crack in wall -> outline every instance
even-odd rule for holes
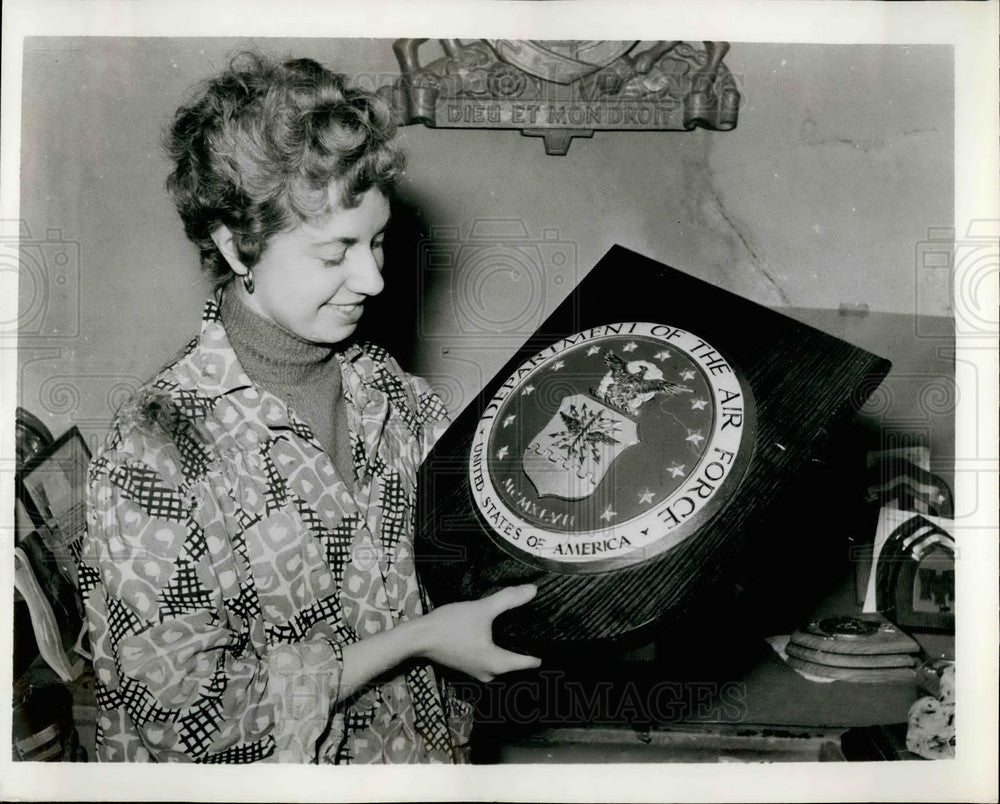
[[[885,142],[882,138],[874,137],[862,139],[836,136],[819,137],[817,122],[809,116],[803,122],[800,129],[800,142],[805,145],[813,147],[820,147],[826,145],[834,145],[843,146],[862,151],[867,155],[874,150],[882,150],[885,146]]]
[[[820,137],[816,121],[811,117],[807,116],[803,121],[800,130],[800,143],[812,147],[819,147],[827,145],[842,146],[862,151],[867,155],[873,151],[885,149],[887,141],[882,137],[855,138],[839,136]],[[941,133],[937,127],[911,129],[901,132],[895,139],[924,134]]]
[[[713,174],[708,170],[708,193],[718,212],[749,255],[753,266],[768,282],[773,290],[787,307],[791,304],[787,295],[776,279],[762,264],[762,259],[750,244],[740,227],[727,210],[723,201],[713,182]]]
[[[683,203],[693,219],[700,225],[721,235],[729,242],[734,261],[738,259],[740,251],[749,257],[749,263],[755,273],[764,279],[768,289],[783,305],[790,306],[791,301],[775,275],[765,265],[765,258],[756,251],[744,226],[727,208],[723,196],[715,182],[716,177],[710,165],[709,155],[712,144],[711,137],[706,137],[703,153],[688,166],[686,186],[693,197],[689,203]],[[717,220],[710,220],[709,210],[714,210]],[[721,232],[717,222],[721,220],[727,229]]]

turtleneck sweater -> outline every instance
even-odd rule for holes
[[[354,488],[354,473],[340,363],[334,348],[305,340],[261,316],[246,306],[231,287],[222,293],[220,314],[232,347],[244,370],[254,383],[282,399],[309,427],[334,464],[349,489]]]

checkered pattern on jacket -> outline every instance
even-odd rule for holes
[[[88,530],[83,547],[81,570],[97,680],[99,758],[106,760],[182,760],[202,762],[461,762],[471,723],[468,707],[454,699],[430,666],[415,667],[338,704],[342,648],[424,612],[411,550],[416,469],[446,424],[444,406],[421,379],[407,375],[380,347],[352,346],[340,355],[355,474],[352,492],[307,426],[278,397],[254,386],[238,363],[213,300],[207,304],[200,336],[118,413],[105,445],[92,462],[88,494]]]

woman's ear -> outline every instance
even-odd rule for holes
[[[226,225],[220,225],[211,235],[212,238],[220,252],[226,260],[233,272],[240,276],[245,276],[248,270],[246,266],[242,263],[236,251],[232,233]]]

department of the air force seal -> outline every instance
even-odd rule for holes
[[[644,560],[681,542],[719,510],[744,473],[753,445],[753,400],[735,368],[709,344],[695,334],[662,324],[630,322],[602,325],[561,340],[528,360],[502,385],[482,415],[473,440],[469,468],[472,493],[478,508],[503,548],[525,561],[568,572],[600,571]]]

